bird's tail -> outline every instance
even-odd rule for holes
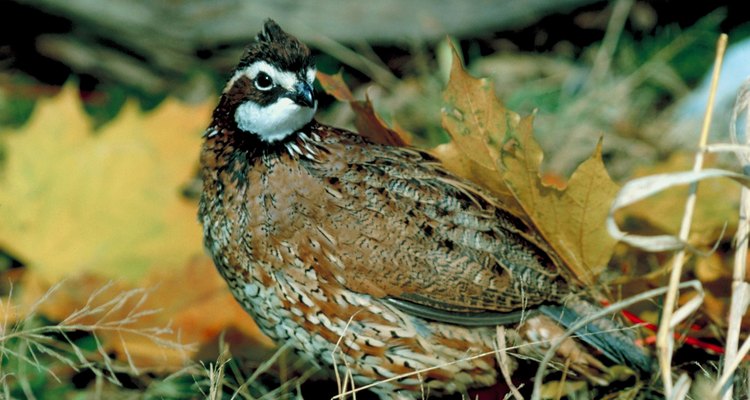
[[[640,346],[636,345],[634,335],[615,319],[603,318],[588,323],[576,332],[576,337],[600,351],[608,358],[615,363],[628,366],[641,372],[651,372],[652,360]],[[565,328],[569,328],[580,320],[601,309],[585,300],[575,298],[569,301],[564,305],[543,305],[538,309],[542,314],[554,320]]]

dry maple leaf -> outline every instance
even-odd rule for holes
[[[54,98],[40,101],[28,123],[18,131],[3,135],[6,153],[0,181],[0,247],[21,259],[32,272],[50,283],[85,271],[111,277],[137,279],[152,267],[163,269],[182,268],[192,257],[202,252],[200,229],[196,221],[196,206],[180,198],[180,186],[190,179],[200,144],[200,136],[210,116],[212,101],[198,106],[186,106],[169,99],[148,115],[138,111],[135,103],[128,103],[117,118],[96,133],[84,112],[76,90],[69,84]]]
[[[602,162],[600,148],[573,173],[565,189],[543,185],[541,175],[542,150],[532,137],[532,116],[522,118],[505,108],[495,95],[491,80],[472,78],[462,66],[455,49],[450,79],[444,94],[443,125],[453,139],[451,143],[437,147],[434,152],[450,170],[487,188],[497,196],[509,212],[533,224],[572,274],[568,274],[586,285],[593,284],[610,259],[616,241],[609,236],[606,230],[605,221],[618,187],[610,178]]]
[[[504,172],[499,162],[501,149],[510,131],[516,130],[521,118],[518,115],[506,109],[496,96],[492,82],[487,79],[477,79],[469,75],[462,66],[455,48],[453,48],[453,60],[448,85],[443,94],[442,125],[453,140],[449,143],[437,147],[431,152],[441,160],[447,169],[488,189],[498,197],[505,209],[520,218],[525,218],[523,210],[503,179]]]
[[[510,150],[504,151],[502,160],[505,170],[505,180],[538,230],[572,273],[572,276],[586,286],[596,283],[599,275],[606,267],[617,241],[608,234],[605,222],[612,202],[619,189],[609,176],[604,166],[601,156],[601,141],[591,157],[577,167],[564,189],[543,185],[540,170],[543,155],[540,147],[531,138],[531,120],[528,120],[528,129],[523,129],[521,140]]]

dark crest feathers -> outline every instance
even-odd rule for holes
[[[265,22],[263,27],[256,37],[256,41],[269,42],[276,40],[278,40],[283,36],[288,36],[280,27],[275,21],[269,18]]]
[[[281,28],[275,21],[268,19],[265,23],[262,30],[256,36],[255,41],[248,46],[238,68],[243,68],[251,64],[257,60],[265,60],[283,70],[296,72],[303,71],[314,64],[314,61],[309,48],[295,37],[285,32]]]

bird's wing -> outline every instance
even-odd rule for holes
[[[319,237],[315,240],[323,249],[324,258],[317,261],[349,289],[389,300],[407,312],[435,320],[466,325],[486,325],[513,322],[537,305],[558,300],[568,291],[555,268],[555,261],[541,246],[542,241],[521,221],[501,209],[493,197],[476,186],[443,170],[439,163],[427,154],[413,149],[372,145],[362,146],[354,139],[352,143],[331,143],[323,162],[309,164],[308,168],[325,187],[325,199],[316,199],[324,214],[324,218],[316,218]]]

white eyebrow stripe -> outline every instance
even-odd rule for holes
[[[224,90],[226,92],[232,87],[237,80],[244,76],[248,78],[252,81],[261,71],[264,72],[271,77],[275,84],[279,85],[290,91],[294,90],[294,86],[298,81],[295,75],[291,72],[279,70],[265,61],[257,61],[252,64],[244,68],[237,71],[228,82]]]
[[[306,75],[307,82],[311,85],[314,83],[316,76],[316,72],[317,72],[315,67],[312,67],[307,70]]]

